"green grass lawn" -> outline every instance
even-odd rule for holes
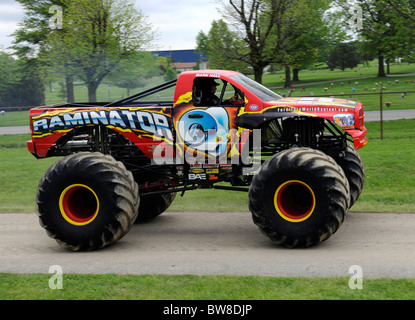
[[[309,96],[334,95],[338,98],[353,100],[363,103],[366,111],[380,110],[380,98],[379,94],[371,94],[380,92],[382,82],[385,89],[383,96],[383,108],[392,110],[407,109],[415,109],[415,76],[409,77],[381,79],[383,78],[371,78],[354,81],[333,82],[320,84],[306,85],[302,86],[303,90],[297,86],[291,96]],[[280,94],[284,93],[289,94],[287,89],[278,89],[274,90]],[[359,95],[352,95],[354,87]],[[385,102],[390,102],[390,108],[386,107]],[[402,93],[405,93],[405,97],[402,100]],[[397,84],[396,80],[400,81]]]
[[[21,299],[48,300],[201,300],[345,300],[415,300],[415,279],[363,279],[363,290],[351,290],[348,284],[349,278],[286,278],[247,276],[195,276],[191,275],[179,276],[149,275],[116,275],[112,274],[96,275],[82,275],[68,274],[63,276],[63,290],[51,290],[48,283],[51,275],[45,274],[19,275],[13,274],[0,274],[0,300],[7,300]]]
[[[368,66],[361,64],[357,67],[352,69],[346,68],[344,72],[339,69],[335,69],[332,71],[324,64],[305,70],[299,72],[300,83],[337,81],[346,79],[363,78],[373,78],[377,77],[378,71],[377,62],[379,61],[375,60],[370,62]],[[277,86],[283,86],[285,82],[285,70],[273,73],[264,75],[263,84],[270,87]],[[415,68],[414,64],[393,63],[391,66],[391,75],[403,75],[410,74],[415,72]]]
[[[369,134],[369,141],[368,145],[359,151],[365,166],[365,188],[360,198],[352,210],[357,211],[390,212],[415,212],[415,203],[412,199],[415,192],[415,164],[413,160],[415,156],[415,119],[409,120],[390,121],[384,122],[384,134],[385,138],[382,142],[379,138],[379,122],[369,123],[366,124]]]
[[[3,115],[0,115],[0,127],[23,126],[28,126],[29,124],[29,111],[14,111],[12,112],[7,112]]]
[[[292,96],[303,96],[340,95],[344,98],[362,102],[366,111],[379,110],[380,101],[379,95],[349,96],[353,93],[352,89],[355,88],[355,94],[380,93],[381,82],[385,88],[384,102],[391,102],[390,110],[407,109],[415,109],[415,93],[408,93],[404,99],[401,99],[402,92],[415,91],[415,74],[407,75],[415,72],[415,66],[406,64],[391,64],[391,74],[386,78],[377,78],[377,61],[373,61],[368,67],[362,65],[353,69],[346,69],[344,72],[338,69],[331,71],[326,67],[310,70],[304,70],[300,72],[300,82],[293,83],[295,86]],[[266,74],[263,79],[263,84],[269,87],[273,87],[275,91],[281,94],[285,93],[288,97],[289,89],[283,89],[285,74],[278,72],[273,74]],[[399,93],[388,94],[392,92],[397,92]]]

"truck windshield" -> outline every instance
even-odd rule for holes
[[[282,97],[264,86],[244,75],[240,74],[241,75],[237,75],[231,76],[231,78],[239,83],[256,95],[259,98],[263,101],[267,102],[274,101],[282,99]]]

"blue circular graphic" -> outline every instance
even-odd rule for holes
[[[210,108],[205,110],[201,109],[196,110],[192,110],[184,114],[179,121],[178,128],[179,135],[182,139],[185,145],[201,152],[207,153],[211,156],[216,156],[225,154],[227,151],[227,147],[229,140],[229,117],[226,110],[223,108]]]
[[[186,144],[190,146],[197,146],[201,144],[206,142],[209,133],[214,134],[217,132],[218,128],[217,122],[211,115],[206,112],[202,110],[196,110],[187,113],[181,119],[184,131],[183,139]]]

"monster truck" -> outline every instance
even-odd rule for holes
[[[359,103],[340,99],[310,97],[284,98],[239,72],[220,70],[182,72],[177,79],[115,102],[75,103],[34,108],[30,110],[31,140],[27,142],[28,149],[36,158],[61,157],[46,172],[39,182],[36,199],[40,224],[58,243],[75,251],[102,248],[122,238],[134,224],[154,219],[168,208],[178,193],[203,188],[248,192],[249,206],[253,220],[260,230],[274,242],[287,247],[306,247],[317,244],[327,239],[338,230],[351,206],[357,201],[364,185],[364,167],[357,150],[367,143],[363,106]]]

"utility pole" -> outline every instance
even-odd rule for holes
[[[381,140],[383,140],[383,83],[381,83],[380,96],[380,130]]]

